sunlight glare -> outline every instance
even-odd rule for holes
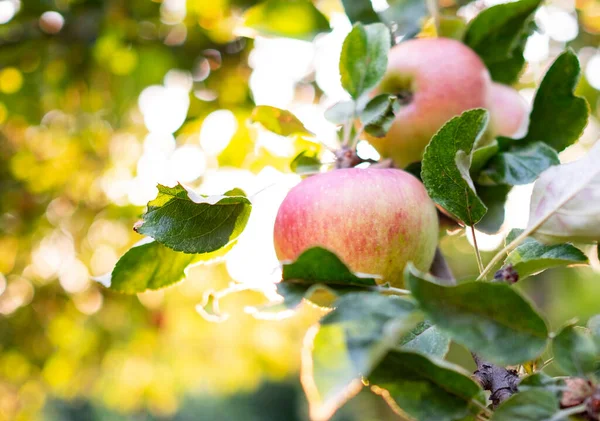
[[[199,137],[200,139],[200,144],[205,152],[210,155],[215,156],[219,155],[227,146],[237,131],[238,127],[238,123],[236,117],[230,110],[222,109],[210,113],[204,120],[202,124]]]

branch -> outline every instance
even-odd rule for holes
[[[475,353],[471,353],[474,360],[477,366],[477,370],[473,374],[474,379],[479,382],[484,389],[491,392],[490,398],[494,408],[515,393],[520,379],[516,371],[504,368],[485,361]],[[448,265],[439,248],[438,247],[430,271],[430,273],[440,279],[444,280],[446,285],[455,285],[456,281]]]
[[[518,391],[519,377],[517,371],[504,368],[485,361],[475,353],[471,353],[478,369],[474,372],[473,376],[480,384],[484,389],[491,392],[489,399],[491,400],[494,408]]]

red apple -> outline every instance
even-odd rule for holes
[[[490,87],[487,107],[490,113],[490,125],[489,129],[493,135],[520,138],[526,135],[528,127],[530,107],[526,100],[512,87],[494,82]]]
[[[336,170],[306,178],[289,192],[280,207],[275,221],[274,234],[275,250],[280,261],[296,260],[302,252],[311,247],[319,246],[334,252],[355,272],[382,276],[381,283],[389,282],[398,286],[403,284],[403,272],[407,262],[413,262],[419,270],[428,271],[433,259],[438,239],[438,220],[435,206],[420,181],[405,171],[394,169],[370,169],[351,168]]]
[[[424,150],[433,135],[451,118],[473,108],[485,108],[490,82],[489,72],[477,54],[461,42],[445,38],[424,38],[401,42],[390,50],[387,70],[376,92],[397,95],[403,105],[397,114],[393,124],[387,135],[383,138],[367,137],[383,157],[391,157],[397,166],[402,168],[413,162],[420,161]]]

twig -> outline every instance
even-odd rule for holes
[[[471,225],[471,230],[473,239],[473,243],[476,255],[477,262],[480,274],[481,273],[482,273],[484,269],[484,268],[480,252],[478,246],[476,236],[476,231],[474,225]]]
[[[494,408],[518,391],[519,376],[515,370],[510,370],[485,361],[475,353],[471,353],[478,369],[474,372],[473,376],[480,384],[484,389],[491,392],[489,399],[491,400]]]

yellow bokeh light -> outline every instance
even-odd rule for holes
[[[110,61],[110,67],[113,73],[120,75],[126,75],[132,72],[136,67],[138,62],[138,58],[137,54],[134,50],[126,48],[120,48],[111,55]]]
[[[21,72],[17,68],[13,67],[8,67],[0,71],[0,91],[6,94],[13,94],[19,91],[23,84],[23,77]]]
[[[0,101],[0,124],[2,124],[6,122],[8,115],[8,110],[6,106],[2,103]]]

